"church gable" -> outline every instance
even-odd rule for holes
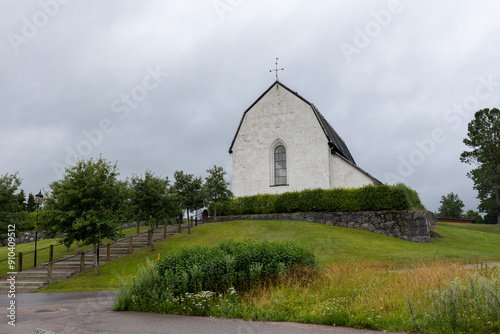
[[[353,158],[344,142],[331,126],[313,105],[278,81],[276,81],[244,112],[229,151],[233,156],[233,193],[237,196],[252,195],[260,193],[277,193],[300,190],[308,188],[331,188],[341,186],[341,180],[351,176],[357,179],[347,184],[372,183],[370,176],[366,182],[365,173],[356,166]],[[336,177],[333,170],[334,166],[340,166],[340,175]],[[332,158],[334,154],[343,160],[340,163]]]
[[[315,106],[304,98],[277,80],[245,111],[230,147],[229,153],[232,154],[234,143],[238,135],[239,131],[247,113],[269,93],[271,89],[280,87],[297,97],[300,100],[311,108],[325,135],[332,152],[335,152],[343,157],[355,165],[355,162],[345,143],[333,128]]]

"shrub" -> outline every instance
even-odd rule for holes
[[[222,215],[236,215],[303,212],[343,212],[366,211],[395,210],[421,210],[425,209],[420,200],[417,192],[403,184],[393,185],[370,185],[360,188],[338,189],[308,189],[301,191],[287,192],[275,195],[263,194],[235,198],[228,202],[220,205],[217,211]]]
[[[299,192],[285,192],[284,194],[272,195],[276,197],[275,202],[273,213],[283,213],[300,212],[299,201]]]
[[[272,279],[284,270],[293,267],[315,267],[317,263],[312,253],[289,242],[272,242],[268,241],[258,242],[245,241],[241,242],[228,241],[214,247],[198,246],[185,248],[176,253],[168,255],[156,264],[157,282],[161,285],[161,289],[171,289],[176,296],[187,292],[192,293],[203,291],[223,292],[233,286],[239,291],[248,289],[256,281]]]
[[[122,286],[115,302],[115,310],[161,311],[165,312],[177,303],[183,303],[190,300],[203,300],[203,303],[210,304],[208,296],[214,297],[223,295],[229,291],[232,296],[232,290],[246,291],[255,285],[265,282],[275,282],[279,275],[290,269],[296,275],[311,268],[316,269],[317,261],[311,252],[290,242],[254,242],[250,241],[236,242],[228,241],[213,247],[199,246],[184,248],[177,252],[168,255],[154,265],[148,262],[146,267],[142,266],[130,284]],[[190,306],[190,314],[203,314],[200,310]]]

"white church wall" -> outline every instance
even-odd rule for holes
[[[302,100],[284,88],[276,85],[247,112],[242,122],[237,136],[232,147],[233,155],[233,192],[236,197],[261,193],[279,193],[310,188],[330,188],[330,160],[331,154],[323,130],[310,106]],[[287,186],[273,186],[274,181],[273,162],[273,150],[277,143],[282,143],[287,150]]]
[[[355,188],[360,187],[374,183],[372,179],[367,175],[338,155],[332,153],[331,157],[332,173],[332,188]]]

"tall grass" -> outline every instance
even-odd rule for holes
[[[160,297],[152,286],[157,272],[152,261],[141,267],[133,282],[120,292],[115,303],[115,310],[137,310],[189,315],[197,315],[232,318],[239,317],[248,320],[275,321],[288,321],[391,331],[408,331],[418,333],[500,333],[500,280],[498,268],[468,267],[442,260],[416,264],[409,268],[403,269],[380,261],[346,260],[328,264],[320,270],[282,272],[277,282],[262,281],[246,292],[230,289],[225,292],[201,291],[176,295],[166,289]],[[252,270],[260,270],[254,266]]]
[[[498,333],[500,329],[500,281],[497,270],[491,269],[486,270],[464,269],[459,265],[439,260],[432,263],[420,263],[407,270],[395,270],[385,263],[374,261],[345,261],[330,264],[311,280],[307,281],[287,277],[277,286],[261,286],[242,296],[239,315],[249,320],[289,321],[394,331],[410,331],[426,333]]]

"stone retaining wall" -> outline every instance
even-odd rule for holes
[[[44,231],[39,231],[36,235],[34,231],[29,231],[27,232],[20,232],[18,236],[16,238],[16,245],[21,244],[33,242],[35,241],[35,236],[37,237],[37,241],[43,239]],[[7,240],[5,240],[3,245],[7,244]]]
[[[224,221],[243,220],[281,220],[304,221],[315,222],[335,226],[361,229],[414,242],[425,243],[430,242],[430,230],[434,230],[437,220],[434,214],[429,211],[364,211],[362,212],[327,212],[275,214],[244,215],[236,216],[227,216],[217,217],[218,222]],[[214,222],[211,217],[208,222]]]

